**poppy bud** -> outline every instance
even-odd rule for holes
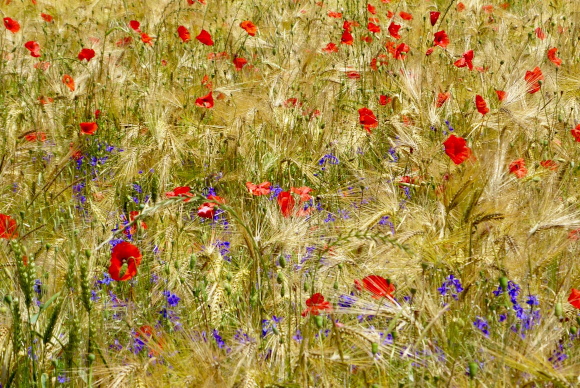
[[[278,284],[282,284],[284,280],[284,277],[282,273],[280,271],[277,276],[276,280]]]
[[[338,281],[335,281],[333,287],[335,290],[338,290],[339,286]]]
[[[396,340],[397,336],[398,336],[396,331],[393,331],[390,333],[393,339],[393,341]]]
[[[286,287],[282,286],[280,291],[280,295],[281,297],[285,297],[285,288]]]
[[[479,367],[477,363],[473,362],[469,362],[468,366],[469,372],[469,376],[472,380],[473,379],[476,377]]]
[[[377,354],[379,350],[379,346],[378,343],[374,342],[371,345],[371,350],[373,355],[376,355]]]
[[[303,287],[304,291],[307,292],[308,292],[309,288],[308,283],[306,282],[304,282]]]
[[[575,327],[571,327],[570,329],[570,333],[574,335],[577,333],[577,328]]]
[[[89,364],[93,364],[91,363],[94,362],[96,358],[94,354],[93,353],[89,353],[87,356],[87,361],[88,359]]]
[[[272,330],[274,334],[279,335],[280,333],[276,325],[272,325]]]
[[[225,284],[224,282],[224,287],[223,285],[225,291],[228,296],[231,295],[231,288],[230,284],[226,282]]]
[[[576,319],[577,322],[580,326],[580,316],[577,316]]]
[[[319,315],[317,316],[315,316],[315,321],[316,325],[318,328],[322,328],[323,326],[323,317]]]
[[[285,268],[286,266],[286,261],[284,257],[285,256],[280,256],[279,261],[279,263],[280,267]]]
[[[563,313],[562,303],[556,303],[555,308],[555,314],[558,318],[562,317]]]
[[[503,276],[499,278],[499,283],[502,289],[502,290],[507,291],[508,285],[508,281],[509,281],[507,277]]]
[[[4,298],[4,302],[9,305],[11,305],[13,300],[12,296],[10,295],[6,295]]]

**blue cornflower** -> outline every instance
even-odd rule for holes
[[[458,300],[458,294],[464,290],[460,280],[457,278],[455,278],[453,274],[450,274],[443,283],[440,288],[437,289],[442,296],[446,296],[449,292],[455,300]]]
[[[476,317],[476,319],[473,323],[476,328],[482,332],[485,336],[489,336],[488,324],[486,320],[484,318],[480,317]]]

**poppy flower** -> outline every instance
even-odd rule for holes
[[[137,273],[137,268],[141,262],[142,256],[138,248],[135,246],[127,242],[121,242],[112,249],[109,271],[111,278],[117,281],[125,281],[134,277]],[[127,268],[124,274],[121,277],[121,269],[125,263],[127,264]]]
[[[10,239],[18,237],[17,226],[16,222],[13,218],[8,215],[0,214],[0,238],[5,239]]]
[[[458,165],[462,163],[466,160],[470,158],[472,154],[472,150],[466,145],[466,141],[464,138],[458,137],[453,134],[442,144],[445,146],[445,152],[456,165]]]
[[[47,138],[47,136],[45,132],[32,132],[27,134],[23,137],[29,142],[33,142],[38,141],[44,142]]]
[[[75,90],[75,84],[74,80],[70,75],[66,74],[65,74],[62,79],[62,82],[69,88],[71,92]]]
[[[440,107],[450,98],[451,94],[452,93],[447,92],[445,93],[439,93],[438,96],[436,104],[436,107]]]
[[[290,192],[291,191],[283,191],[278,194],[277,199],[279,206],[283,216],[288,218],[291,214],[293,210],[295,205],[295,201]]]
[[[307,308],[300,314],[304,317],[309,314],[316,316],[322,311],[332,311],[332,306],[329,302],[325,300],[324,296],[320,293],[314,293],[310,298],[306,300],[306,304]]]
[[[10,31],[14,34],[18,32],[20,30],[20,26],[18,22],[15,20],[8,17],[4,17],[6,18],[3,18],[5,28]]]
[[[183,42],[187,42],[189,41],[191,37],[189,32],[187,28],[183,26],[179,26],[177,30],[177,32],[180,38]]]
[[[195,102],[197,106],[202,107],[209,108],[207,109],[213,108],[214,104],[213,96],[212,95],[212,91],[210,91],[207,95],[196,99],[196,102]]]
[[[572,288],[571,292],[568,298],[568,302],[574,307],[578,309],[580,309],[580,291],[576,289]]]
[[[528,172],[527,168],[525,166],[525,162],[523,158],[520,158],[510,163],[509,168],[510,173],[513,173],[519,179],[526,176]]]
[[[446,48],[450,42],[449,38],[445,31],[443,30],[439,31],[434,34],[434,40],[433,44],[436,46],[439,46],[443,48]]]
[[[301,202],[305,202],[311,199],[312,197],[309,193],[313,191],[313,189],[309,187],[305,186],[304,186],[297,188],[293,187],[291,188],[291,192],[295,194],[299,194]]]
[[[119,39],[116,43],[117,47],[125,47],[129,45],[132,41],[134,39],[130,36],[127,36],[127,37]]]
[[[40,46],[37,42],[33,41],[29,41],[24,44],[25,48],[29,50],[32,57],[39,57],[41,56],[40,51]]]
[[[140,22],[135,20],[131,20],[129,23],[130,28],[131,28],[135,31],[140,33],[141,32],[140,27]]]
[[[361,77],[360,73],[359,73],[355,71],[349,71],[351,72],[347,72],[346,75],[349,79],[360,79]]]
[[[475,100],[477,111],[483,115],[487,114],[489,112],[489,108],[488,108],[486,103],[482,96],[478,95],[477,94]]]
[[[95,51],[92,49],[86,48],[84,48],[79,52],[78,57],[78,58],[80,61],[85,60],[88,62],[95,56]]]
[[[45,61],[41,61],[41,62],[36,63],[32,66],[36,69],[40,69],[46,71],[50,66],[51,65],[50,62]]]
[[[535,33],[537,38],[541,40],[544,40],[546,37],[545,32],[544,34],[543,30],[539,27],[535,29]]]
[[[359,117],[359,121],[361,125],[363,125],[365,130],[369,133],[371,133],[371,128],[375,128],[378,127],[378,122],[376,117],[373,112],[369,109],[365,107],[358,109]]]
[[[255,36],[255,35],[257,31],[257,26],[256,26],[250,21],[244,21],[240,23],[240,27],[244,29],[250,36]]]
[[[409,52],[410,48],[407,44],[403,43],[400,44],[400,45],[396,47],[396,49],[392,53],[394,58],[400,60],[406,59],[404,55],[408,52]]]
[[[352,35],[349,31],[344,31],[341,37],[341,43],[344,44],[348,45],[352,45],[354,41],[354,39]]]
[[[153,37],[150,36],[146,33],[141,33],[140,37],[141,37],[142,42],[151,46],[153,45]]]
[[[562,59],[558,58],[556,55],[558,49],[555,47],[548,50],[547,55],[548,59],[557,66],[559,67],[562,63]]]
[[[380,33],[381,31],[380,26],[371,22],[369,22],[367,26],[368,31],[374,33]]]
[[[181,197],[183,197],[188,198],[183,202],[188,202],[194,195],[190,192],[191,188],[186,186],[187,187],[177,187],[171,191],[165,193],[166,198]]]
[[[385,95],[380,95],[379,98],[379,104],[384,106],[385,105],[392,101],[392,98]]]
[[[496,91],[497,96],[500,101],[504,101],[505,100],[507,96],[507,92],[500,90],[496,90],[495,93]]]
[[[328,11],[327,15],[331,18],[342,18],[342,13],[332,11]]]
[[[580,124],[578,124],[575,128],[571,129],[571,133],[573,137],[574,137],[576,142],[580,142]]]
[[[82,136],[83,135],[94,135],[98,128],[97,123],[93,122],[83,122],[79,124],[80,126]]]
[[[331,42],[327,44],[327,46],[322,49],[323,52],[328,53],[333,53],[338,52],[338,46],[334,43]]]
[[[532,71],[526,71],[525,77],[524,77],[526,82],[528,83],[528,93],[532,94],[535,93],[540,90],[541,86],[540,80],[544,79],[541,69],[539,67],[535,67]]]
[[[364,288],[365,289],[373,294],[373,298],[378,299],[385,297],[391,299],[393,298],[393,294],[395,291],[395,286],[388,280],[380,276],[376,275],[370,275],[362,279],[362,283]]]
[[[483,11],[487,13],[493,13],[493,5],[483,5],[482,8]]]
[[[198,41],[205,45],[212,46],[214,45],[214,43],[211,36],[207,30],[202,29],[200,33],[196,38]]]
[[[125,235],[129,236],[135,234],[137,230],[137,226],[138,225],[134,224],[130,226],[132,227],[127,228],[123,231]],[[133,222],[139,214],[139,212],[137,211],[131,211],[129,215],[129,222]],[[143,229],[147,229],[147,225],[144,221],[140,221],[139,226]]]
[[[235,57],[237,58],[234,58],[233,62],[235,66],[235,69],[239,71],[240,70],[246,65],[248,61],[246,59],[239,57]]]
[[[246,185],[247,188],[251,194],[257,196],[266,195],[270,193],[271,189],[271,183],[267,181],[266,181],[256,185],[250,182],[247,182]]]
[[[362,38],[361,36],[361,41],[368,43],[372,43],[373,39],[371,36],[363,36]]]
[[[216,213],[214,208],[219,206],[219,204],[224,204],[225,200],[219,196],[213,195],[209,195],[207,198],[216,202],[206,202],[201,205],[198,209],[197,215],[202,218],[212,219]]]
[[[430,13],[430,22],[433,27],[437,22],[440,15],[440,12],[432,11]]]
[[[400,39],[401,37],[401,35],[399,33],[401,26],[393,22],[391,22],[388,28],[388,31],[391,36],[396,39]]]
[[[375,7],[369,3],[367,5],[367,10],[372,14],[376,14],[377,12],[376,7]]]
[[[456,7],[457,11],[460,12],[464,11],[466,8],[465,4],[461,2],[459,2]]]
[[[405,12],[400,12],[399,15],[401,18],[408,21],[413,19],[413,18],[412,14]]]
[[[49,23],[52,22],[53,18],[51,15],[43,13],[41,13],[41,15],[42,19]]]
[[[343,30],[346,31],[351,32],[353,27],[357,27],[361,25],[358,22],[354,21],[349,21],[345,20],[343,23]]]
[[[540,164],[541,166],[547,169],[552,170],[554,171],[558,169],[558,165],[555,161],[551,160],[544,160],[540,162]]]
[[[473,65],[472,61],[474,56],[474,54],[473,50],[468,50],[463,54],[462,58],[461,58],[455,62],[454,63],[455,66],[460,68],[463,67],[467,67],[470,69],[468,70],[473,70]]]

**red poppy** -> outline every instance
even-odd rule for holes
[[[78,56],[78,59],[82,61],[82,60],[86,60],[88,62],[95,56],[95,52],[93,49],[84,48],[79,52]]]
[[[345,20],[343,23],[343,30],[346,31],[350,32],[352,31],[352,27],[356,27],[360,26],[358,22],[354,21],[349,21]]]
[[[440,15],[440,12],[432,11],[430,13],[430,22],[433,27],[437,22]]]
[[[140,22],[135,20],[131,20],[129,23],[130,28],[131,28],[135,31],[140,33],[141,32],[140,27]]]
[[[137,268],[141,262],[142,256],[138,248],[135,246],[127,242],[120,242],[112,250],[109,271],[111,278],[117,281],[125,281],[134,277],[137,273]],[[121,269],[124,264],[127,264],[127,268],[124,274],[121,277]]]
[[[301,202],[305,202],[311,199],[312,197],[309,193],[313,191],[313,189],[309,187],[305,186],[303,186],[298,188],[292,187],[290,192],[300,195],[300,198]]]
[[[325,300],[324,296],[320,293],[314,293],[310,298],[306,300],[306,304],[307,308],[300,314],[304,317],[309,314],[317,316],[322,311],[332,311],[332,306],[329,302]]]
[[[401,60],[405,59],[405,55],[408,51],[409,53],[410,48],[407,44],[403,43],[401,43],[394,51],[393,53],[392,53],[395,59]]]
[[[177,30],[177,32],[180,38],[183,42],[187,42],[189,41],[191,37],[189,32],[187,28],[183,26],[179,26]]]
[[[20,26],[18,22],[15,20],[8,17],[4,17],[6,18],[3,18],[5,28],[12,32],[12,33],[16,33],[20,30]]]
[[[482,8],[483,11],[487,13],[492,13],[493,11],[493,5],[483,5]]]
[[[213,219],[215,212],[214,208],[217,206],[215,203],[207,202],[199,206],[197,214],[200,218]]]
[[[338,46],[334,43],[331,42],[327,44],[328,45],[321,50],[324,52],[329,53],[333,53],[338,52]]]
[[[539,27],[535,29],[535,32],[538,39],[543,40],[547,37],[546,36],[542,29]]]
[[[25,48],[29,50],[32,57],[39,57],[41,56],[40,51],[40,46],[37,42],[33,41],[29,41],[24,44]]]
[[[451,97],[451,93],[447,92],[445,93],[439,93],[438,96],[436,104],[436,107],[440,107]]]
[[[51,66],[50,62],[42,61],[37,63],[36,63],[32,66],[36,69],[41,69],[45,71]]]
[[[473,69],[473,65],[472,61],[474,56],[474,54],[473,50],[468,50],[463,54],[462,58],[453,63],[457,67],[468,67],[470,71],[471,70]]]
[[[434,34],[434,40],[433,44],[436,46],[439,46],[443,48],[446,48],[450,42],[449,38],[445,31],[443,30],[439,31]]]
[[[277,199],[279,206],[283,216],[288,218],[291,214],[293,210],[295,205],[295,201],[290,192],[291,191],[283,191],[278,194]]]
[[[571,133],[573,137],[574,137],[576,142],[580,142],[580,124],[578,124],[575,128],[571,129]]]
[[[379,98],[379,104],[382,105],[386,105],[393,100],[392,99],[392,98],[385,95],[380,95]]]
[[[541,166],[547,169],[552,170],[554,171],[558,169],[558,165],[555,161],[551,160],[544,160],[540,162],[540,164]]]
[[[332,11],[328,11],[327,15],[331,18],[342,18],[342,13]]]
[[[375,7],[369,3],[367,5],[367,10],[372,14],[376,14],[377,12]]]
[[[532,71],[526,71],[525,77],[524,77],[526,82],[528,83],[528,93],[532,94],[535,93],[540,90],[541,86],[540,80],[544,79],[541,69],[539,67],[535,67]]]
[[[510,173],[513,173],[519,179],[526,176],[528,172],[527,168],[525,166],[525,162],[523,158],[520,158],[510,163],[509,168]]]
[[[397,24],[393,22],[391,22],[388,28],[388,31],[391,36],[396,39],[400,39],[401,37],[402,36],[398,33],[401,27],[402,26]]]
[[[200,33],[196,38],[198,41],[205,45],[212,46],[214,45],[214,43],[211,36],[207,30],[202,29]]]
[[[351,33],[350,32],[345,30],[342,35],[341,38],[341,43],[344,44],[348,45],[352,45],[354,41],[354,39]]]
[[[197,106],[202,107],[209,108],[207,109],[213,108],[214,104],[213,96],[212,95],[212,91],[210,91],[207,95],[196,99],[196,102],[195,102]]]
[[[117,47],[125,47],[129,45],[132,41],[133,40],[131,36],[127,36],[127,37],[119,39],[116,43]]]
[[[371,128],[375,128],[378,127],[378,122],[376,117],[373,112],[369,109],[365,107],[358,109],[359,117],[359,121],[361,125],[363,125],[365,130],[369,133],[371,133]]]
[[[562,63],[562,59],[558,58],[556,55],[558,49],[555,47],[548,50],[547,55],[548,59],[557,66],[559,67]]]
[[[580,309],[580,291],[576,289],[572,288],[571,292],[568,298],[568,302],[574,307],[578,309]]]
[[[457,11],[460,12],[464,11],[466,7],[462,2],[459,2],[456,7]]]
[[[32,142],[39,141],[44,142],[47,138],[47,136],[45,132],[33,132],[25,135],[24,137],[28,142]]]
[[[412,14],[405,12],[400,12],[399,15],[402,19],[407,20],[412,20],[413,18]]]
[[[234,58],[233,62],[235,66],[235,69],[239,71],[240,70],[246,65],[248,61],[246,59],[239,57],[235,57],[237,58]]]
[[[385,297],[391,299],[393,298],[393,294],[395,291],[395,286],[388,280],[380,276],[376,275],[371,275],[362,279],[363,286],[366,290],[371,292],[373,294],[373,298],[378,299]]]
[[[489,108],[488,108],[486,103],[482,96],[478,95],[477,94],[475,100],[477,111],[483,115],[487,114],[489,112]]]
[[[380,26],[371,22],[369,22],[367,26],[367,30],[368,28],[369,32],[376,33],[380,33],[381,31]]]
[[[250,21],[244,21],[240,23],[240,27],[244,29],[250,36],[255,36],[255,35],[257,31],[257,26],[256,26]]]
[[[137,230],[137,224],[135,223],[129,228],[125,228],[124,233],[127,236],[135,234]],[[137,211],[131,211],[129,215],[129,222],[133,222],[139,214],[139,212]],[[144,221],[140,221],[139,226],[143,229],[147,229],[147,225]]]
[[[140,37],[141,37],[142,42],[151,46],[153,45],[153,37],[150,36],[146,33],[141,33]]]
[[[65,74],[62,79],[62,82],[69,88],[71,92],[75,90],[75,84],[74,80],[70,75],[66,74]]]
[[[177,187],[171,191],[170,192],[166,192],[165,195],[168,198],[179,197],[183,197],[188,198],[183,202],[188,202],[194,195],[190,192],[191,188],[186,186],[187,187]]]
[[[271,183],[267,181],[266,181],[256,185],[250,182],[247,182],[246,185],[250,193],[256,196],[266,195],[270,193],[271,189]]]
[[[507,95],[507,93],[505,91],[499,90],[494,91],[496,92],[497,96],[500,101],[504,101],[506,99]]]
[[[429,47],[431,48],[428,48],[425,54],[426,56],[430,56],[433,52],[434,51],[434,47]]]
[[[53,18],[51,15],[43,13],[41,13],[41,17],[44,18],[42,19],[49,23],[52,22]]]
[[[456,165],[459,165],[472,156],[472,150],[466,145],[466,141],[464,138],[458,137],[453,134],[442,144],[445,146],[445,152]]]
[[[361,36],[361,41],[368,43],[372,43],[373,39],[371,36],[363,36],[362,38]]]
[[[351,72],[347,72],[346,75],[349,79],[360,79],[361,77],[360,73],[359,73],[355,71],[349,71]]]
[[[12,239],[18,237],[17,226],[16,222],[13,218],[9,216],[4,214],[0,214],[0,238],[5,239]]]

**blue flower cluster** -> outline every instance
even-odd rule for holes
[[[455,278],[453,274],[450,274],[442,284],[440,288],[437,289],[439,293],[443,296],[452,295],[453,299],[458,300],[458,296],[464,289],[459,279]]]

